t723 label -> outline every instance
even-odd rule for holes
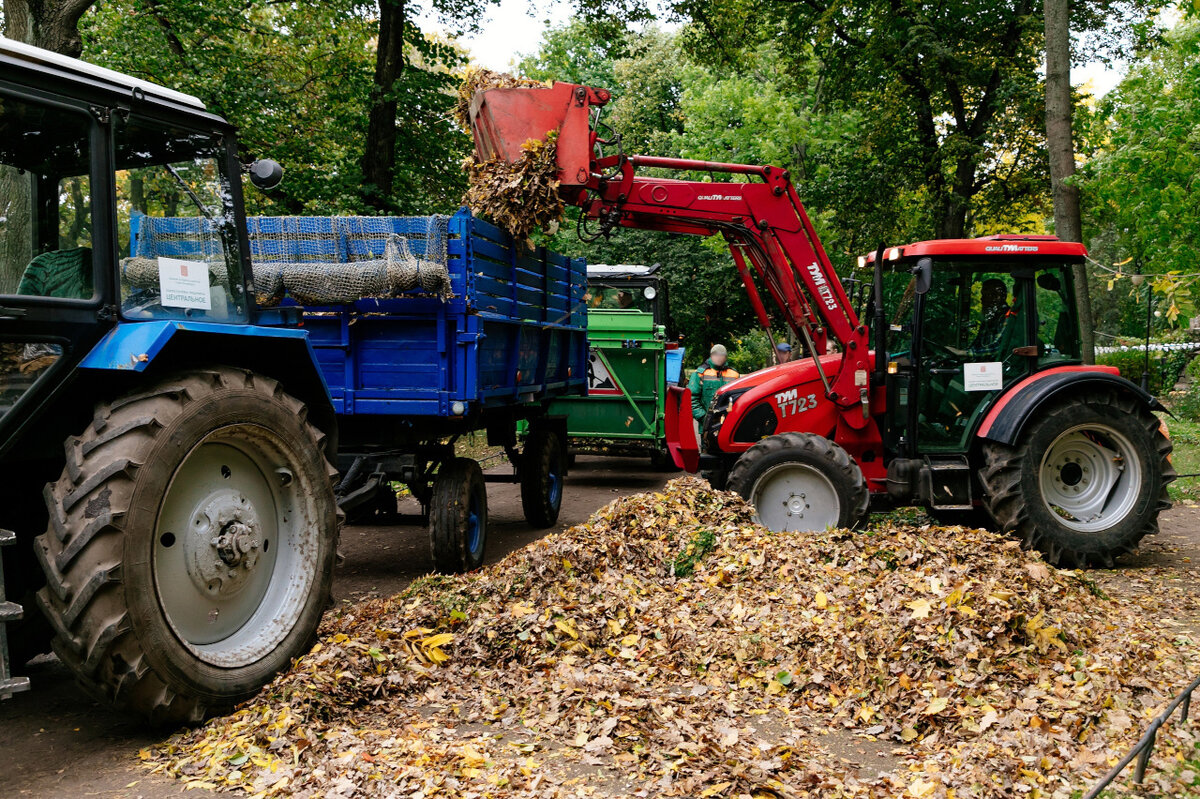
[[[775,401],[780,411],[780,416],[784,418],[790,415],[795,415],[806,411],[815,408],[817,404],[817,399],[815,393],[806,395],[799,395],[797,388],[774,394]]]

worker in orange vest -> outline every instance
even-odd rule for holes
[[[692,376],[689,382],[689,388],[691,392],[693,416],[703,427],[703,421],[711,405],[717,391],[721,386],[739,377],[739,373],[727,365],[727,351],[725,345],[717,344],[711,348],[709,358]]]

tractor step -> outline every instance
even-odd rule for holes
[[[9,655],[6,624],[21,620],[24,610],[19,604],[6,600],[4,586],[2,553],[0,553],[0,699],[10,698],[12,694],[30,689],[28,677],[12,677]],[[12,531],[0,530],[0,547],[14,543],[17,537]]]
[[[971,469],[968,459],[964,456],[945,456],[927,459],[927,470],[923,470],[927,481],[927,495],[931,507],[937,510],[969,510],[973,508],[971,493]]]

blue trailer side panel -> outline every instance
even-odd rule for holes
[[[452,296],[446,299],[416,292],[386,299],[363,298],[351,304],[303,308],[303,323],[337,413],[347,415],[453,416],[456,402],[465,412],[586,392],[586,267],[584,261],[515,243],[508,234],[464,210],[435,224],[445,226],[445,236],[433,236],[429,217],[260,217],[247,219],[251,257],[255,263],[350,263],[382,257],[389,238],[399,234],[415,257],[440,261],[443,240]],[[210,222],[198,218],[154,219],[135,216],[131,223],[131,254],[204,259],[202,230]],[[109,346],[96,362],[127,358],[129,346],[151,348],[148,327],[121,347]],[[144,368],[136,359],[122,368]]]

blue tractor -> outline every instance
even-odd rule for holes
[[[479,566],[486,529],[486,497],[478,464],[456,456],[447,442],[466,430],[485,429],[500,444],[511,445],[519,419],[541,430],[536,451],[512,452],[531,519],[551,524],[561,501],[563,424],[544,413],[549,396],[583,390],[584,316],[571,305],[582,299],[584,266],[556,257],[527,258],[467,215],[455,223],[458,260],[448,259],[440,297],[337,299],[329,308],[297,303],[279,282],[288,275],[327,289],[329,265],[296,263],[305,254],[269,228],[293,225],[287,218],[267,220],[248,236],[241,177],[269,189],[282,175],[274,162],[241,163],[233,128],[194,97],[0,38],[0,456],[2,575],[0,586],[0,699],[29,685],[12,670],[50,647],[92,693],[164,724],[196,721],[248,698],[312,644],[329,596],[343,499],[362,505],[396,479],[411,483],[425,498],[435,562],[445,570]],[[324,234],[342,272],[365,281],[353,252],[365,243],[404,244],[401,236],[339,236],[334,222]],[[373,254],[385,282],[395,271]],[[422,356],[408,367],[396,348]],[[490,272],[471,261],[476,256],[493,260]],[[358,472],[339,476],[339,460]]]

